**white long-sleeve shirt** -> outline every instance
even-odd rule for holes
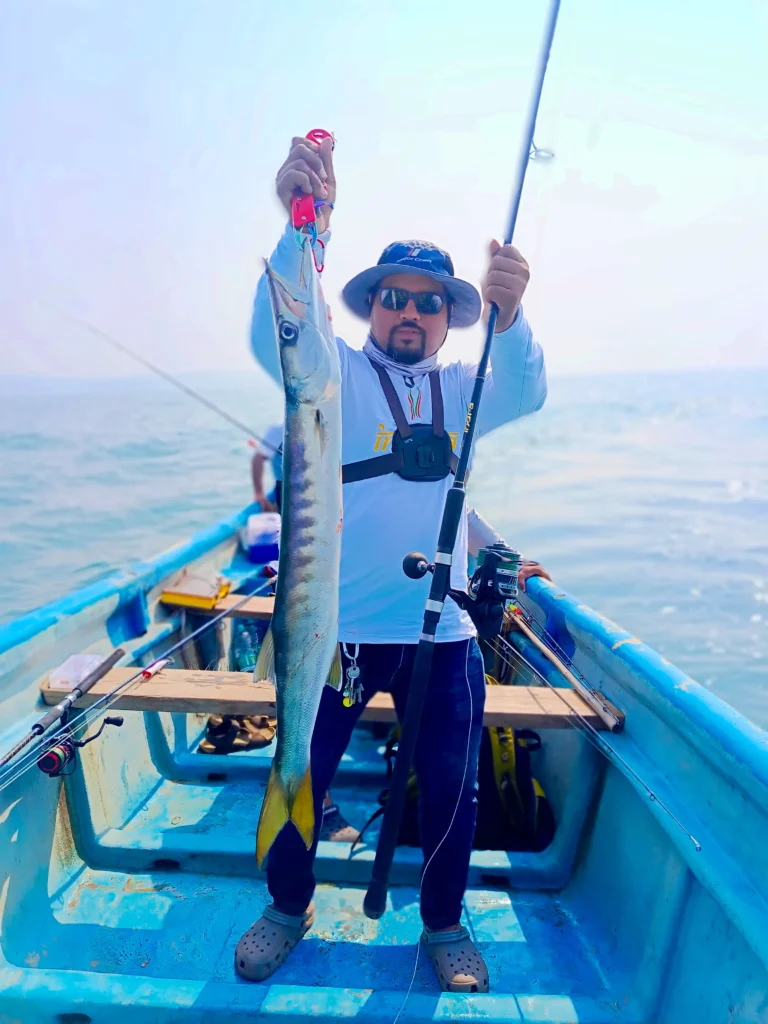
[[[349,643],[418,643],[431,577],[416,581],[404,576],[401,563],[407,553],[417,550],[434,559],[445,498],[454,477],[431,482],[407,481],[395,473],[343,485],[343,522],[339,604],[339,640]],[[475,437],[542,407],[547,393],[543,354],[520,310],[511,327],[494,338],[493,367],[486,380]],[[366,355],[337,338],[342,368],[342,460],[345,465],[389,452],[395,425],[378,378]],[[459,361],[440,367],[445,429],[457,444],[464,425],[476,373],[476,365]],[[263,276],[257,287],[251,327],[251,344],[256,359],[280,386],[281,373],[268,290]],[[427,374],[417,377],[410,397],[421,396],[420,407],[409,401],[408,388],[401,374],[390,375],[408,422],[431,424],[431,397]],[[445,604],[436,638],[438,642],[456,641],[475,634],[470,618],[450,599]],[[298,281],[301,253],[289,226],[269,260],[276,271],[287,280]],[[467,589],[467,520],[463,516],[454,550],[451,583],[457,589]],[[321,236],[327,250],[330,232]]]

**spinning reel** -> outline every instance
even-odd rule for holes
[[[105,717],[98,731],[92,736],[82,741],[76,740],[73,734],[69,731],[65,732],[54,745],[41,754],[37,761],[37,765],[41,772],[52,778],[67,776],[74,772],[76,765],[76,752],[99,737],[107,724],[119,727],[123,725],[125,719],[121,716],[114,717]],[[70,772],[65,770],[69,765],[72,765]]]
[[[482,548],[478,553],[478,565],[469,582],[467,592],[450,589],[448,594],[458,606],[467,612],[476,628],[481,639],[489,639],[501,632],[506,602],[517,599],[518,592],[518,577],[522,559],[520,553],[501,542]],[[406,556],[403,562],[403,570],[409,578],[419,579],[434,571],[434,564],[429,563],[424,554],[413,552]]]

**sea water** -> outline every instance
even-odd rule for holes
[[[547,404],[540,413],[502,428],[479,442],[468,499],[512,545],[545,564],[559,585],[637,635],[763,727],[768,728],[768,371],[715,371],[552,379]],[[0,623],[141,559],[147,559],[251,501],[249,439],[208,411],[156,379],[68,383],[0,378]],[[251,373],[195,379],[198,388],[258,432],[282,414],[278,388]]]

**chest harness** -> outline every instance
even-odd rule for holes
[[[455,472],[458,460],[452,449],[451,440],[444,428],[444,407],[440,381],[440,371],[436,368],[428,374],[432,405],[432,424],[409,424],[390,376],[384,368],[370,360],[372,366],[377,375],[396,426],[392,439],[390,453],[347,464],[342,467],[342,483],[350,483],[394,473],[407,480],[418,482],[438,481]]]

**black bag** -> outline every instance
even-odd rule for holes
[[[540,852],[548,846],[554,836],[555,824],[551,806],[539,782],[532,774],[531,755],[541,748],[541,737],[531,730],[515,730],[509,727],[488,727],[483,730],[480,748],[478,772],[478,814],[473,847],[477,849]],[[398,838],[398,845],[420,847],[418,812],[418,784],[413,768],[410,774],[406,801]],[[391,778],[400,729],[396,726],[385,748],[384,756],[387,762],[387,779]],[[360,837],[371,823],[383,814],[389,789],[380,792],[378,799],[380,807],[361,830]],[[496,683],[494,679],[487,677],[489,683]]]

